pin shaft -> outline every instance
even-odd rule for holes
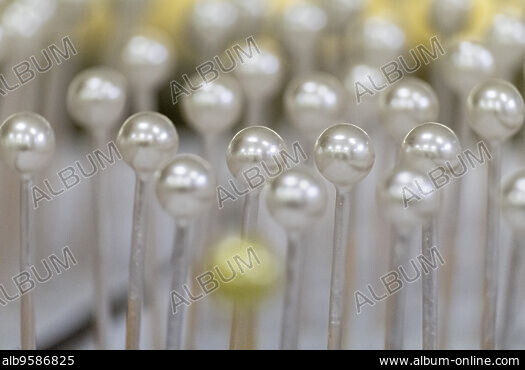
[[[481,349],[486,350],[495,349],[496,341],[496,320],[498,285],[498,246],[499,232],[500,210],[499,196],[501,172],[501,147],[498,145],[490,145],[492,156],[492,160],[488,162],[488,200],[487,204],[485,258],[483,284],[483,308],[481,330]]]
[[[299,323],[299,317],[301,282],[302,263],[300,243],[300,236],[296,233],[290,233],[288,237],[287,257],[286,278],[286,282],[284,296],[284,304],[280,348],[282,350],[298,350]]]
[[[189,246],[190,240],[189,226],[186,224],[176,223],[176,231],[171,263],[173,272],[171,286],[171,292],[180,291],[187,280],[189,266],[187,256],[187,250]],[[179,307],[175,313],[173,308],[170,304],[168,315],[168,328],[166,340],[166,349],[171,350],[181,350],[183,343],[184,318],[186,309],[185,307]]]
[[[334,241],[332,257],[331,287],[330,294],[329,320],[328,331],[328,350],[342,350],[342,337],[344,304],[345,266],[347,246],[349,239],[350,212],[351,198],[351,192],[336,189],[336,197],[334,233]]]
[[[145,249],[147,237],[147,229],[146,229],[149,204],[149,198],[148,183],[138,175],[136,178],[135,199],[133,215],[132,244],[131,248],[128,297],[127,321],[126,326],[126,349],[131,350],[139,349],[140,341],[140,333],[141,315],[144,291],[144,269]]]
[[[250,350],[255,348],[255,326],[256,315],[253,308],[235,301],[234,303],[230,341],[230,350]],[[241,237],[243,241],[248,237],[253,235],[257,229],[258,214],[259,210],[260,193],[260,189],[255,189],[248,193],[245,197],[243,209],[243,217],[241,229]]]
[[[20,190],[20,272],[30,271],[30,267],[34,265],[34,210],[31,203],[31,190],[33,182],[32,177],[23,177],[21,181]],[[31,290],[21,296],[21,348],[24,350],[36,350],[35,319],[33,295],[33,291]]]
[[[431,267],[427,271],[423,271],[422,280],[422,303],[423,319],[422,326],[423,350],[436,350],[438,337],[438,279],[436,269]],[[422,257],[429,261],[433,261],[433,249],[437,247],[437,229],[437,217],[432,217],[429,221],[425,222],[422,228]]]
[[[406,294],[403,288],[393,294],[387,299],[386,317],[385,350],[399,350],[403,349],[404,337],[404,331],[403,333],[405,318]],[[409,233],[403,230],[399,230],[392,226],[391,234],[391,240],[392,246],[389,261],[389,271],[397,271],[399,267],[406,263],[408,259],[408,252],[410,244],[410,238]]]
[[[110,248],[110,239],[108,213],[107,205],[111,203],[107,197],[107,192],[109,188],[106,174],[103,170],[93,178],[92,190],[96,231],[95,233],[97,240],[93,248],[93,274],[94,284],[95,306],[96,344],[98,349],[107,349],[107,331],[111,322],[109,291],[107,286],[108,278],[105,251]],[[102,148],[107,141],[103,138],[107,135],[96,135],[93,141],[97,148]]]

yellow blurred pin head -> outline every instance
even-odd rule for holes
[[[212,251],[209,260],[209,266],[208,271],[212,272],[214,278],[219,285],[217,292],[228,299],[243,304],[249,304],[256,303],[267,295],[271,291],[278,279],[279,275],[279,269],[276,257],[267,245],[259,241],[247,240],[243,242],[240,238],[232,237],[228,237],[219,243]]]

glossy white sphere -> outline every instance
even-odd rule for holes
[[[166,165],[175,155],[178,149],[179,141],[178,135],[174,125],[168,118],[161,114],[153,112],[140,112],[129,117],[121,127],[117,137],[116,144],[124,160],[140,175],[147,177],[152,176]]]
[[[415,166],[426,173],[440,167],[450,170],[449,165],[452,169],[456,169],[459,165],[459,157],[462,153],[462,146],[457,136],[450,128],[438,123],[426,123],[418,126],[409,132],[403,141],[401,151],[401,160],[407,165]]]
[[[286,171],[273,180],[271,185],[266,195],[266,202],[268,210],[277,223],[284,227],[289,232],[301,232],[320,220],[325,211],[327,203],[327,192],[321,178],[315,175],[312,170],[302,167],[296,167]]]
[[[54,132],[49,123],[45,118],[35,113],[29,112],[24,112],[11,115],[4,121],[0,127],[0,158],[12,169],[23,175],[31,175],[40,171],[49,165],[55,151],[55,137]]]
[[[162,169],[157,180],[156,189],[157,196],[160,204],[167,212],[179,222],[188,221],[198,216],[210,208],[213,202],[215,195],[216,182],[214,173],[208,162],[197,156],[190,154],[182,154],[176,156],[167,166]]]
[[[219,79],[208,83],[198,80],[202,87],[182,100],[182,111],[189,124],[202,135],[217,135],[229,129],[239,121],[242,112],[243,104],[243,94],[242,89],[237,80],[231,76],[227,75],[222,75]]]
[[[88,130],[109,132],[121,118],[126,107],[127,93],[127,87],[125,78],[118,71],[105,67],[98,67],[96,68],[91,68],[80,73],[73,79],[69,86],[67,94],[67,108],[69,113],[74,119],[79,124]]]
[[[368,175],[372,168],[375,160],[375,154],[373,146],[367,133],[357,126],[349,124],[337,124],[325,130],[316,142],[314,152],[314,159],[319,172],[329,181],[339,188],[350,188],[360,182]]]
[[[340,122],[344,115],[347,102],[347,96],[343,86],[336,78],[331,75],[323,73],[315,73],[315,74],[299,77],[291,81],[286,90],[284,100],[285,108],[287,116],[293,125],[299,130],[308,134],[319,135],[322,131],[335,123]]]
[[[381,115],[382,121],[386,130],[395,141],[396,143],[400,143],[410,130],[423,123],[437,120],[439,112],[439,104],[438,99],[433,89],[428,83],[416,78],[409,77],[400,81],[383,93],[381,94],[380,103]]]
[[[439,199],[434,187],[428,176],[411,167],[401,166],[395,168],[382,180],[378,183],[376,191],[376,198],[379,206],[380,214],[388,221],[394,225],[401,231],[407,231],[419,226],[437,212],[439,208]]]
[[[252,126],[242,130],[235,135],[228,146],[226,154],[226,159],[228,167],[232,175],[239,181],[245,181],[245,173],[255,168],[259,170],[261,174],[268,173],[273,175],[284,168],[282,154],[286,147],[284,140],[274,131],[266,127],[260,126]]]
[[[524,102],[520,93],[513,85],[506,81],[502,80],[488,80],[475,87],[471,92],[468,99],[468,122],[471,128],[482,138],[491,142],[501,142],[506,140],[516,134],[521,128],[523,124],[525,111]]]

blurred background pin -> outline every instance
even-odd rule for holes
[[[201,152],[214,169],[217,177],[217,182],[221,183],[227,174],[226,164],[223,154],[223,136],[230,131],[233,126],[238,123],[241,117],[244,98],[242,88],[236,79],[230,75],[221,75],[217,80],[210,82],[200,82],[202,87],[182,100],[182,112],[187,122],[199,135],[201,139]],[[217,226],[220,213],[218,208],[214,207],[205,214],[202,219],[203,229],[208,230],[207,237],[201,239],[203,245],[209,245],[218,235]],[[188,341],[190,348],[193,344],[198,320],[199,308],[197,303],[190,308],[189,317],[190,326],[188,332]],[[197,251],[195,257],[194,270],[202,267],[203,257],[207,254],[207,250]],[[198,76],[194,76],[192,80],[198,80]]]
[[[79,41],[76,34],[80,23],[85,20],[89,10],[90,0],[57,0],[57,9],[59,8],[52,22],[57,24],[51,30],[49,39],[56,45],[59,45],[64,48],[66,58],[70,58],[66,62],[62,63],[60,68],[53,68],[49,70],[43,78],[43,82],[39,88],[44,96],[39,102],[39,107],[43,116],[47,117],[50,121],[55,123],[54,128],[59,139],[65,135],[71,140],[71,127],[62,110],[62,100],[66,98],[68,85],[76,70],[80,64],[78,58],[72,58],[73,56],[78,55],[78,47]],[[46,57],[47,61],[51,60]],[[45,51],[41,52],[45,55]]]
[[[181,291],[188,279],[188,272],[191,259],[190,255],[191,239],[191,227],[196,217],[209,209],[214,199],[215,191],[215,180],[213,172],[209,164],[201,158],[194,155],[178,155],[162,170],[157,181],[156,190],[158,199],[163,208],[175,219],[175,238],[172,255],[172,279],[170,295],[170,306],[168,310],[168,318],[166,342],[166,350],[183,350],[184,315],[186,308],[174,306],[174,292]]]
[[[320,134],[331,125],[341,121],[344,117],[347,99],[345,90],[340,82],[334,77],[328,74],[322,73],[316,73],[300,77],[291,81],[287,87],[284,98],[284,105],[287,117],[290,122],[301,134],[305,152],[312,153],[315,141]],[[308,162],[312,163],[311,156]]]
[[[396,167],[377,185],[377,201],[381,207],[384,216],[392,225],[392,237],[391,241],[389,271],[395,271],[401,266],[408,264],[411,239],[415,228],[420,226],[434,215],[438,207],[437,195],[431,182],[425,173],[403,163]],[[406,298],[406,292],[404,288],[387,297],[385,336],[385,350],[400,350],[404,348],[404,330]]]
[[[494,56],[486,46],[477,42],[465,40],[456,41],[445,47],[447,51],[440,63],[441,73],[442,77],[449,88],[449,92],[456,95],[452,117],[448,117],[448,121],[452,123],[452,127],[458,134],[464,145],[468,145],[470,140],[470,135],[465,115],[468,95],[473,88],[480,83],[492,77],[495,72],[495,63]]]
[[[217,290],[217,294],[243,309],[249,314],[260,316],[255,320],[244,324],[252,325],[243,329],[249,331],[254,340],[264,334],[269,328],[260,326],[261,318],[259,312],[265,308],[265,304],[277,290],[277,284],[281,277],[283,264],[270,244],[261,240],[247,239],[243,240],[238,236],[226,236],[215,240],[206,257],[207,266],[210,271],[215,270],[219,276],[224,276],[228,283],[223,285]],[[248,258],[251,262],[246,267],[237,263],[231,263],[240,258],[244,260]],[[259,348],[253,343],[243,343],[243,348]],[[219,302],[214,301],[212,310],[216,312]],[[273,327],[279,327],[278,323],[272,318]],[[278,344],[274,342],[272,348],[277,348]]]
[[[407,37],[405,32],[402,28],[393,18],[385,16],[376,15],[366,18],[361,26],[357,28],[352,27],[348,27],[346,37],[345,45],[351,54],[360,55],[365,63],[373,65],[375,67],[380,68],[389,63],[395,62],[402,55],[407,43]]]
[[[94,148],[102,150],[109,145],[110,138],[124,112],[127,101],[127,88],[125,78],[118,72],[109,68],[100,67],[86,70],[75,77],[69,86],[67,97],[67,107],[70,114],[80,125],[86,129],[91,137],[91,143]],[[106,173],[102,172],[95,175],[92,185],[92,199],[95,230],[97,241],[93,247],[93,260],[92,264],[95,302],[97,348],[102,349],[108,349],[108,331],[111,327],[111,299],[108,285],[109,279],[107,268],[107,256],[112,244],[111,240],[112,220],[108,217],[110,213],[108,207],[110,203],[108,195],[111,186]]]
[[[249,56],[241,56],[241,62],[233,72],[239,81],[243,89],[246,98],[243,122],[243,126],[251,126],[263,123],[270,117],[266,109],[268,105],[278,92],[283,83],[284,71],[284,67],[281,55],[278,47],[274,42],[269,39],[256,39],[255,44],[247,43],[250,52]]]
[[[472,146],[473,136],[469,128],[466,115],[468,94],[478,84],[490,78],[496,71],[495,59],[489,49],[481,43],[469,40],[453,40],[445,46],[446,54],[436,63],[436,80],[442,80],[446,88],[440,96],[448,97],[440,104],[447,110],[440,112],[442,122],[446,122],[457,134],[464,148],[468,149]],[[443,245],[450,246],[450,251],[457,251],[460,246],[461,214],[455,210],[461,210],[465,207],[464,178],[460,177],[454,181],[448,190],[444,213],[449,215],[444,220]],[[444,304],[450,304],[453,282],[453,273],[444,273]],[[449,342],[450,325],[446,325],[443,329],[443,347]],[[449,306],[447,305],[443,314],[444,320],[449,321]],[[452,269],[456,261],[452,261],[445,269]]]
[[[409,132],[417,126],[427,122],[432,122],[437,120],[439,111],[439,104],[438,99],[433,89],[428,83],[416,78],[409,77],[397,83],[382,94],[380,100],[380,105],[382,120],[385,129],[390,135],[396,147],[396,149]],[[394,153],[387,153],[388,156]]]
[[[301,303],[299,298],[301,288],[303,257],[301,237],[305,231],[322,217],[326,209],[327,193],[322,180],[309,169],[301,167],[296,167],[286,171],[273,180],[266,199],[268,209],[274,220],[286,230],[288,239],[286,263],[286,277],[280,346],[280,350],[298,350],[298,345],[300,324],[299,320]]]
[[[437,40],[441,46],[453,44],[453,40],[463,33],[467,31],[472,22],[472,17],[476,0],[431,0],[427,12],[428,23],[433,32],[437,35]],[[462,102],[456,102],[454,97],[447,85],[446,78],[444,79],[440,70],[440,62],[430,65],[430,83],[435,90],[441,103],[439,115],[440,122],[444,122],[457,130],[457,128],[464,123],[456,121],[462,117],[453,117],[454,113],[458,114],[457,108]],[[450,106],[456,107],[456,112],[451,112]],[[466,98],[462,95],[461,99]],[[446,49],[448,53],[448,46]]]
[[[228,43],[234,35],[236,27],[239,21],[239,8],[229,1],[215,0],[195,0],[190,17],[189,37],[195,42],[199,63],[222,53]]]
[[[517,10],[510,10],[499,13],[493,16],[492,24],[487,34],[487,44],[495,58],[497,77],[512,81],[515,77],[521,66],[525,52],[525,24],[523,18],[516,15]]]
[[[158,29],[149,28],[145,28],[133,33],[125,43],[122,50],[121,57],[122,68],[128,79],[130,86],[130,90],[132,97],[132,112],[149,111],[158,111],[157,95],[160,85],[165,83],[175,68],[175,56],[170,37]]]
[[[288,6],[284,11],[282,21],[282,25],[283,41],[289,51],[291,60],[291,71],[294,76],[301,76],[318,69],[320,55],[319,54],[322,38],[322,34],[327,24],[327,18],[323,9],[311,2],[303,0]]]
[[[348,99],[348,111],[346,113],[351,121],[362,122],[366,129],[371,130],[376,130],[378,135],[385,130],[379,130],[378,119],[378,107],[379,99],[382,94],[377,94],[375,90],[385,89],[387,85],[383,75],[379,69],[362,61],[356,61],[349,64],[344,74],[342,80]]]
[[[114,33],[114,37],[106,44],[107,48],[104,59],[108,65],[114,66],[119,64],[119,54],[132,33],[145,21],[144,12],[146,10],[147,0],[111,0],[110,5],[110,10],[112,17],[111,31]]]
[[[266,0],[233,0],[232,3],[238,8],[239,20],[236,29],[238,38],[251,36],[260,34],[265,24],[269,11],[269,2]]]
[[[218,154],[218,141],[224,133],[228,132],[239,120],[241,116],[243,104],[243,92],[237,80],[229,75],[222,75],[220,78],[212,82],[202,82],[202,87],[182,100],[182,109],[184,116],[192,128],[196,130],[201,137],[202,141],[202,152],[207,161],[213,164],[215,168],[219,168],[222,163],[217,160]],[[197,79],[196,75],[193,79]]]
[[[369,0],[322,0],[317,2],[325,11],[327,18],[327,27],[323,41],[323,54],[324,60],[323,67],[327,72],[338,74],[346,56],[343,51],[345,50],[345,37],[351,35],[362,27],[363,15],[366,9],[369,4]],[[351,59],[355,55],[349,55]],[[356,50],[351,51],[356,52]]]
[[[39,52],[49,33],[49,23],[56,11],[56,0],[22,0],[10,3],[3,12],[1,16],[1,23],[11,51],[4,65],[13,71],[22,64],[32,69],[27,60],[31,55]],[[32,87],[24,86],[27,76],[19,77],[15,80],[11,77],[8,84],[12,86],[8,95],[3,97],[2,102],[1,113],[4,117],[23,110],[38,111],[40,108],[38,102],[38,90],[37,85],[41,82],[40,75],[33,72]],[[2,75],[4,86],[6,77]]]
[[[470,20],[469,17],[473,7],[473,0],[431,0],[430,3],[428,16],[431,27],[438,32],[438,34],[446,40],[466,29]]]

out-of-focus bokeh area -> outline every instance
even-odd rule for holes
[[[368,284],[379,286],[381,276],[387,272],[389,234],[384,222],[378,221],[382,210],[376,205],[374,191],[379,178],[393,165],[394,142],[386,135],[376,94],[362,94],[362,104],[357,104],[356,82],[380,74],[382,66],[403,57],[413,65],[410,53],[423,44],[430,51],[435,35],[445,52],[408,75],[430,82],[440,100],[439,121],[460,132],[462,117],[455,102],[465,100],[460,86],[470,84],[469,68],[477,63],[475,52],[467,55],[453,78],[438,66],[443,62],[456,63],[453,43],[466,40],[483,45],[493,55],[491,77],[505,78],[521,89],[525,48],[525,2],[521,0],[93,0],[0,0],[0,90],[0,118],[22,110],[37,111],[49,120],[57,135],[57,155],[51,167],[39,176],[35,184],[61,186],[57,172],[78,162],[89,163],[87,155],[97,149],[66,109],[66,90],[73,77],[86,68],[104,64],[123,73],[128,81],[128,107],[115,129],[134,111],[157,110],[172,119],[181,138],[179,151],[204,155],[201,143],[208,128],[195,129],[181,107],[184,93],[174,105],[174,81],[187,87],[185,76],[195,76],[198,65],[221,58],[237,44],[246,49],[246,39],[252,36],[268,61],[254,67],[239,64],[231,74],[243,87],[242,115],[233,126],[220,134],[207,156],[216,171],[219,183],[229,189],[231,177],[224,158],[227,145],[236,131],[250,123],[264,124],[280,133],[289,145],[299,139],[310,157],[313,142],[322,130],[304,134],[299,128],[303,115],[295,123],[284,105],[285,91],[293,79],[317,72],[330,73],[344,89],[339,120],[355,123],[367,131],[376,145],[376,169],[357,190],[347,268],[344,348],[383,349],[384,342],[385,301],[356,313],[354,291],[366,291]],[[41,261],[69,246],[79,264],[35,288],[38,348],[94,349],[92,269],[93,226],[90,181],[85,178],[69,190],[39,204],[36,220],[36,261]],[[257,349],[277,349],[279,340],[287,236],[261,205],[256,249],[262,264],[190,306],[186,324],[185,347],[195,349],[226,349],[229,345],[232,312],[231,301],[242,302],[258,313],[254,333]],[[441,268],[440,348],[461,349],[478,348],[481,307],[481,245],[484,184],[483,170],[476,169],[464,181],[464,201],[459,210],[448,204],[447,214],[457,213],[461,223],[446,227],[444,241],[450,245],[452,233],[460,240],[447,256],[455,261]],[[109,348],[124,348],[126,295],[135,175],[121,160],[107,170],[111,203],[107,210],[111,225],[111,249],[107,251],[111,271],[107,283],[111,293],[113,310]],[[323,350],[326,346],[334,195],[331,190],[328,210],[306,237],[299,348]],[[146,293],[141,348],[164,348],[165,317],[169,306],[170,259],[173,239],[173,220],[156,206],[155,249],[146,268]],[[242,209],[242,200],[225,202],[223,210],[213,209],[211,227],[203,216],[195,228],[191,255],[192,277],[244,253],[237,248]],[[16,291],[11,278],[18,273],[18,179],[1,164],[0,173],[0,283],[7,293]],[[12,67],[36,57],[43,61],[41,51],[54,44],[63,50],[66,35],[77,52],[12,91],[6,88],[20,82]],[[420,282],[407,286],[407,311],[405,317],[405,348],[420,349]],[[0,306],[0,349],[19,348],[19,300]],[[141,61],[131,68],[123,54],[129,40],[135,36],[137,54],[141,54],[141,34],[158,41]],[[523,159],[522,132],[508,146],[512,154],[504,163],[504,175],[515,169]],[[525,316],[517,320],[510,348],[524,348]],[[501,257],[505,272],[510,230],[503,229]],[[418,247],[417,241],[410,248],[415,257]]]

